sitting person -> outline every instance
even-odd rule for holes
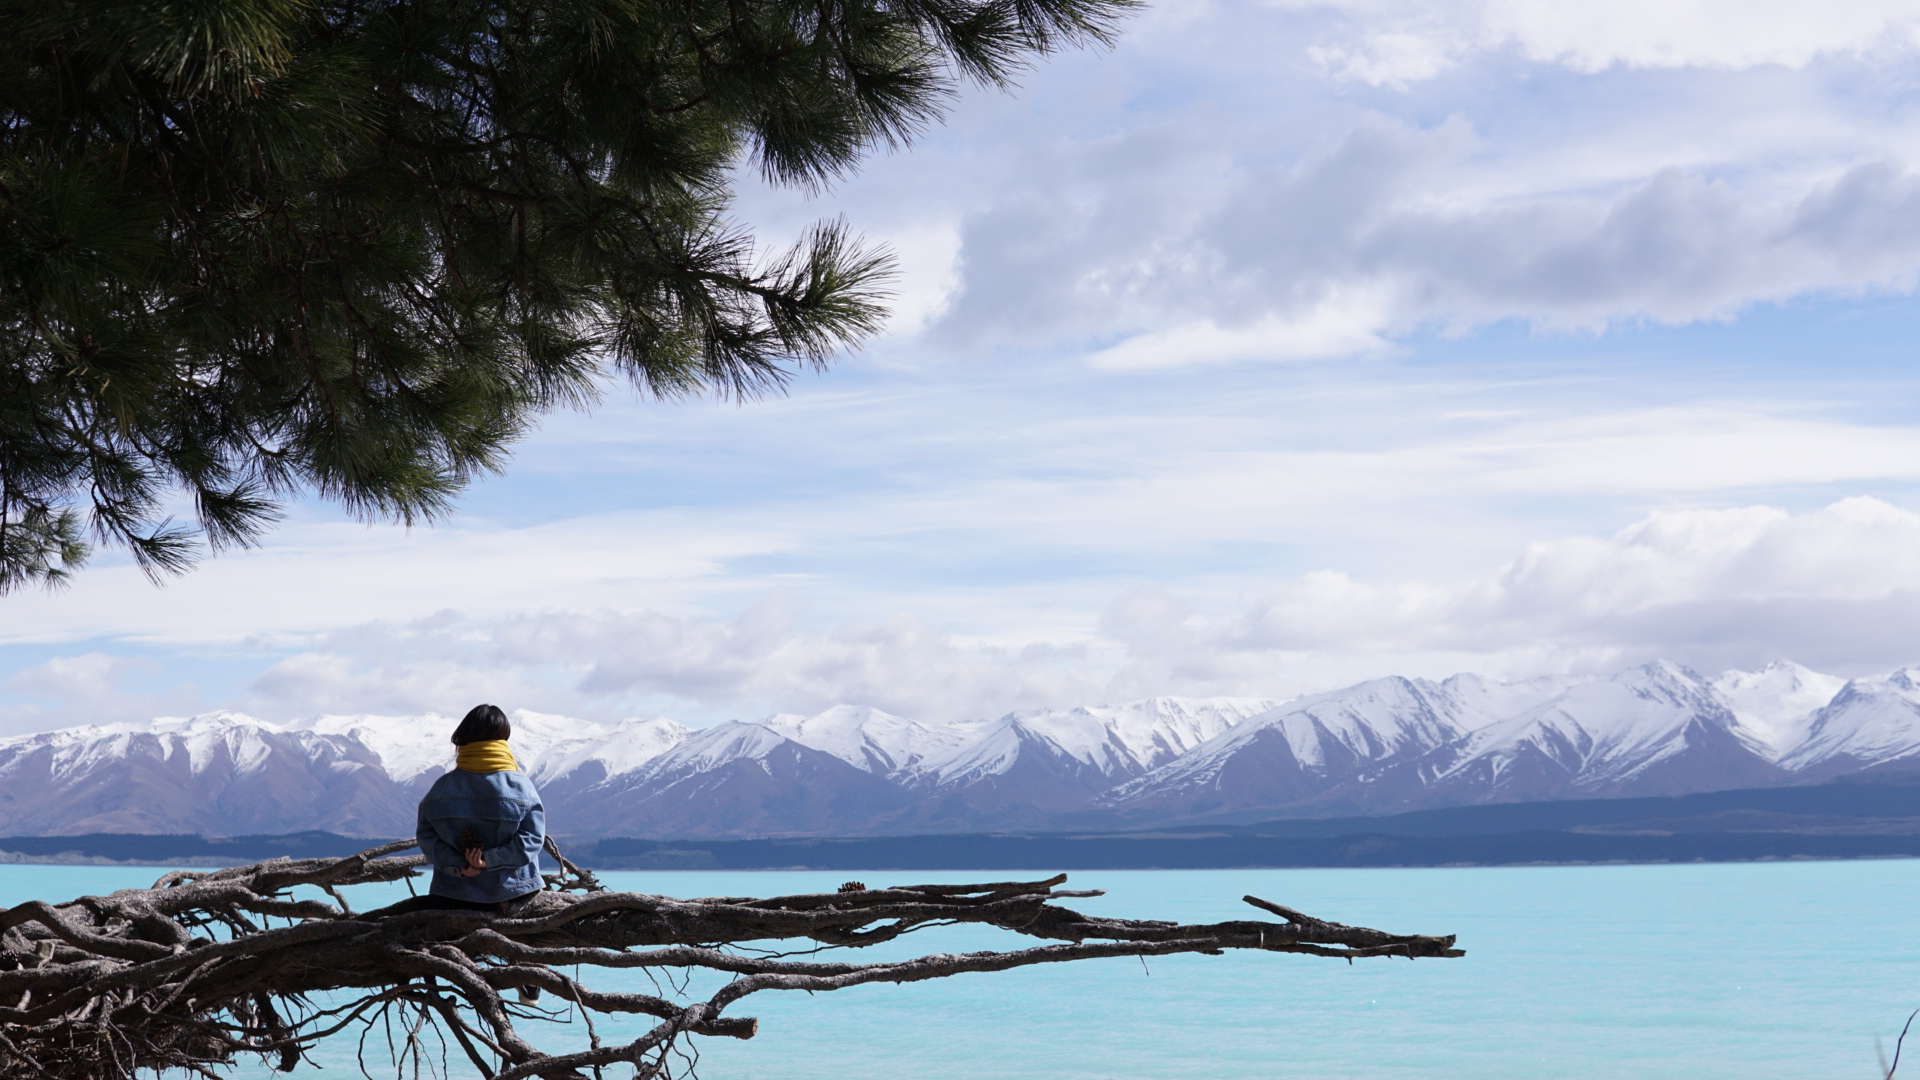
[[[502,709],[490,704],[473,707],[454,731],[451,740],[457,747],[456,768],[437,779],[419,804],[417,839],[433,870],[429,892],[369,914],[378,917],[422,910],[459,909],[503,912],[542,889],[539,856],[545,840],[543,807],[538,793],[509,750],[511,724]]]

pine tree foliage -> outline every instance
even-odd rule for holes
[[[292,495],[312,490],[368,520],[433,521],[475,474],[501,469],[507,448],[543,410],[588,403],[618,378],[658,397],[765,394],[879,327],[892,263],[839,222],[822,223],[787,251],[764,253],[728,214],[734,170],[754,166],[773,182],[814,187],[850,172],[869,152],[910,142],[963,83],[1005,84],[1036,58],[1065,46],[1109,41],[1128,0],[0,0],[0,591],[63,579],[97,542],[124,545],[153,577],[187,567],[202,549],[253,543]]]

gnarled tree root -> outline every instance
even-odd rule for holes
[[[1035,882],[903,886],[784,897],[680,899],[607,890],[568,862],[543,891],[503,912],[425,911],[385,916],[354,912],[341,890],[352,885],[407,879],[424,861],[398,842],[343,859],[277,860],[215,871],[170,872],[151,887],[55,904],[35,901],[0,911],[0,1076],[98,1080],[175,1067],[206,1075],[243,1054],[258,1054],[289,1072],[317,1041],[384,1019],[402,1033],[395,1058],[419,1061],[427,1031],[449,1038],[491,1080],[587,1077],[617,1062],[637,1066],[641,1075],[667,1076],[669,1050],[689,1035],[753,1037],[758,1022],[726,1013],[740,999],[763,990],[823,991],[874,982],[905,982],[1090,958],[1258,950],[1336,957],[1460,957],[1452,936],[1399,935],[1327,922],[1249,895],[1245,901],[1283,921],[1234,921],[1203,925],[1089,917],[1055,902],[1100,893],[1060,890],[1066,875]],[[579,1006],[584,1014],[635,1014],[659,1021],[636,1041],[550,1056],[525,1039],[514,1021],[539,1015],[520,1003],[542,993]],[[1023,948],[869,963],[818,960],[822,948],[856,948],[891,940],[926,926],[980,923],[1048,942]],[[705,1000],[595,991],[570,973],[590,968],[707,969],[734,977]],[[740,946],[778,939],[816,942],[800,960]],[[296,886],[313,886],[332,901],[293,896]]]

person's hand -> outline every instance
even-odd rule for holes
[[[466,866],[460,870],[461,876],[471,878],[486,870],[482,849],[478,847],[465,848]]]

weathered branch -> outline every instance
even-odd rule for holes
[[[426,1027],[447,1032],[481,1074],[496,1080],[582,1077],[582,1070],[623,1061],[665,1078],[668,1051],[686,1036],[754,1037],[758,1021],[724,1014],[736,1001],[764,990],[824,991],[875,982],[907,982],[1084,959],[1250,949],[1340,958],[1461,956],[1451,937],[1397,935],[1324,921],[1252,896],[1246,902],[1285,921],[1235,921],[1198,925],[1090,917],[1055,903],[1100,892],[1059,890],[1065,875],[1035,882],[918,885],[772,898],[678,898],[610,891],[553,850],[563,869],[545,890],[502,911],[353,912],[341,889],[412,876],[425,861],[397,842],[340,860],[276,860],[222,870],[169,872],[152,887],[59,903],[31,902],[0,911],[0,1074],[58,1079],[131,1077],[136,1071],[180,1068],[202,1073],[251,1052],[290,1072],[317,1041],[384,1019],[398,1019],[412,1046]],[[632,1043],[555,1056],[543,1052],[514,1027],[529,1012],[508,1003],[507,995],[551,994],[590,1013],[652,1016],[659,1023]],[[928,926],[983,924],[1047,942],[1031,947],[868,963],[817,958],[820,950],[866,947]],[[705,1001],[592,990],[565,969],[705,969],[735,976]],[[808,960],[758,954],[742,942],[812,941]],[[332,901],[291,894],[308,885]]]

